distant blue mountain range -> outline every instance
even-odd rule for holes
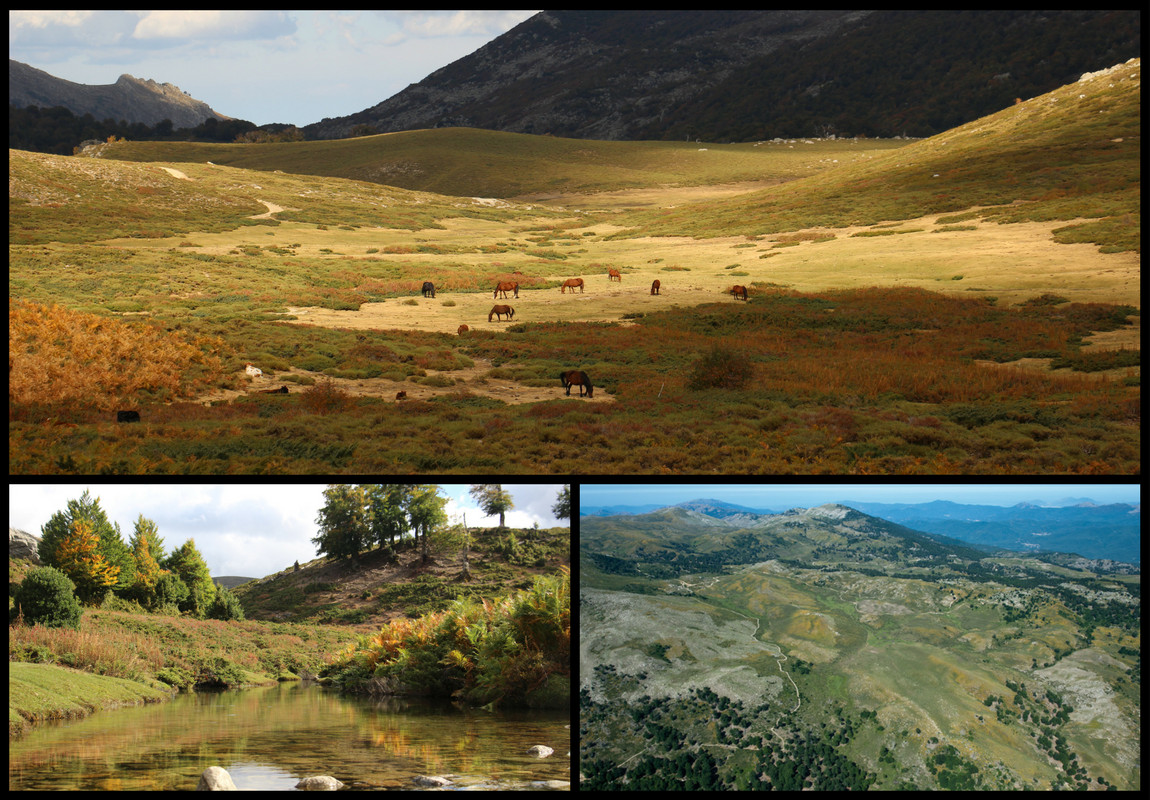
[[[995,547],[1024,552],[1057,552],[1074,553],[1090,558],[1107,559],[1140,565],[1140,504],[1097,504],[1088,498],[1071,498],[1075,504],[1056,507],[1027,502],[1008,507],[988,505],[970,505],[944,501],[913,504],[897,504],[844,500],[836,502],[862,512],[920,531],[942,535],[983,547]],[[699,499],[675,505],[740,525],[747,524],[756,516],[780,514],[781,510],[757,509],[712,499]],[[658,504],[585,507],[580,512],[581,516],[641,515],[667,506]]]

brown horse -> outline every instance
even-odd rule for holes
[[[735,299],[747,300],[748,294],[747,287],[740,285],[733,285],[728,291],[732,294]]]
[[[656,279],[652,282],[651,290],[651,294],[656,295],[660,294],[660,290],[661,284],[660,280]]]
[[[569,279],[564,282],[561,287],[561,293],[565,293],[567,288],[571,288],[573,294],[574,288],[579,287],[581,294],[584,289],[584,282],[582,278],[572,278],[574,279]]]
[[[614,280],[621,282],[621,274],[617,269],[610,268],[608,273],[609,277],[609,281]]]
[[[489,322],[491,322],[493,317],[499,317],[500,321],[501,321],[503,315],[507,316],[509,320],[513,318],[514,314],[514,309],[507,305],[494,305],[489,314]]]
[[[465,333],[469,331],[469,327],[465,324],[461,324],[458,328],[457,332],[461,337]]]
[[[501,293],[506,300],[508,291],[513,291],[515,299],[518,299],[518,294],[519,284],[516,282],[499,282],[496,286],[493,295],[493,300]]]
[[[586,387],[586,396],[589,398],[593,396],[593,387],[589,378],[585,372],[576,370],[562,372],[559,379],[566,390],[567,397],[570,395],[570,389],[572,385],[580,385],[580,396],[583,397],[583,388]]]
[[[422,285],[422,293],[425,298],[428,297],[435,298],[435,288],[433,283],[429,281],[425,281]]]

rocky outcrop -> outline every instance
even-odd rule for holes
[[[109,118],[152,126],[166,119],[172,120],[174,128],[195,127],[210,118],[223,120],[229,118],[214,111],[207,104],[188,95],[173,84],[139,79],[124,73],[114,84],[102,85],[80,84],[58,78],[43,71],[10,59],[10,104],[21,108],[34,105],[43,108],[63,106],[79,117],[89,112],[97,121]]]
[[[27,560],[37,565],[41,564],[38,552],[39,538],[28,532],[10,526],[10,558]]]

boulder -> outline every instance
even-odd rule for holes
[[[540,758],[544,758],[550,756],[554,751],[552,748],[541,745],[537,745],[528,749],[527,754]]]
[[[212,766],[204,770],[199,783],[196,789],[198,791],[217,791],[226,790],[235,791],[237,788],[226,770],[217,766]]]
[[[38,565],[42,564],[38,555],[39,537],[28,532],[10,527],[10,559],[24,559]]]
[[[297,783],[295,788],[302,790],[328,790],[333,791],[344,787],[344,784],[331,776],[314,776],[302,779]]]
[[[416,785],[426,787],[439,787],[452,785],[452,781],[446,778],[439,776],[427,776],[417,775],[412,780]]]

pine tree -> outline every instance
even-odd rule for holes
[[[193,539],[190,539],[172,553],[164,565],[179,577],[189,590],[189,596],[180,606],[181,610],[186,611],[201,619],[205,616],[215,597],[216,589],[205,561],[196,548]]]

